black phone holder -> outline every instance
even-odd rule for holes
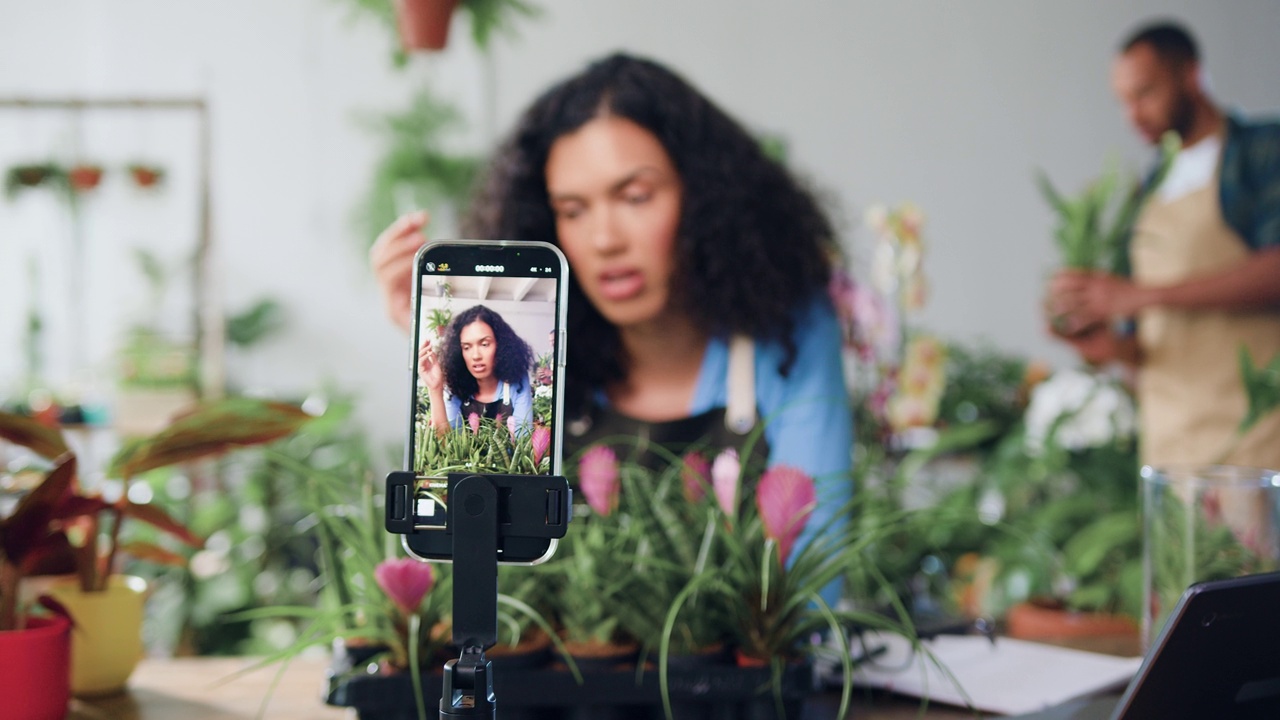
[[[492,667],[483,652],[497,642],[497,567],[503,540],[563,538],[571,517],[571,490],[566,479],[558,476],[452,473],[447,476],[447,504],[445,525],[424,523],[417,513],[420,490],[417,476],[411,472],[393,472],[387,476],[386,529],[392,533],[409,535],[421,532],[452,534],[453,588],[453,642],[461,649],[460,657],[445,662],[439,718],[496,718],[496,701],[492,685]]]

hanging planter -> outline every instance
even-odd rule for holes
[[[164,178],[164,169],[158,166],[141,163],[134,163],[127,166],[127,170],[132,181],[137,188],[148,189],[153,188],[161,183]]]
[[[8,197],[13,198],[23,191],[59,181],[64,177],[64,170],[51,163],[33,163],[12,166],[6,171],[5,190]]]
[[[86,192],[96,189],[102,180],[103,172],[101,165],[83,163],[72,166],[67,172],[67,178],[70,188],[76,192]]]
[[[440,51],[446,46],[452,18],[459,0],[396,0],[395,4],[397,24],[403,49],[407,52],[420,51]]]

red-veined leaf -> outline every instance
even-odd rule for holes
[[[0,437],[10,442],[30,449],[43,457],[52,460],[67,452],[68,448],[59,430],[42,424],[26,416],[9,413],[0,412]]]
[[[10,562],[21,564],[25,556],[36,549],[50,535],[50,524],[56,507],[63,501],[73,485],[76,474],[76,460],[74,455],[67,453],[59,456],[54,467],[40,484],[21,499],[11,515],[0,522],[0,548]]]
[[[187,558],[179,554],[151,543],[136,541],[135,542],[123,543],[120,547],[120,551],[137,559],[158,564],[179,567],[187,565]]]
[[[161,508],[151,504],[137,504],[129,502],[122,505],[121,509],[124,515],[140,520],[174,536],[189,546],[200,548],[204,548],[204,539],[196,535],[184,525],[176,520]]]
[[[233,398],[201,405],[191,412],[175,420],[169,427],[150,437],[128,443],[112,460],[108,473],[114,477],[132,477],[142,472],[222,453],[233,447],[265,444],[282,438],[296,431],[311,417],[295,405],[249,398]]]

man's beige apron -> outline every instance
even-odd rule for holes
[[[1202,465],[1222,461],[1230,464],[1280,469],[1280,411],[1261,421],[1225,458],[1222,454],[1232,447],[1237,427],[1246,413],[1247,403],[1240,375],[1238,356],[1240,346],[1248,346],[1256,366],[1269,362],[1280,350],[1280,314],[1273,312],[1235,312],[1150,308],[1139,314],[1138,338],[1144,354],[1137,387],[1141,433],[1141,461],[1155,465]],[[1154,193],[1140,215],[1131,246],[1133,275],[1140,284],[1165,285],[1226,269],[1245,260],[1252,250],[1221,218],[1217,177],[1208,186],[1165,203]]]

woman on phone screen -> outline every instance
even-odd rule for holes
[[[532,394],[529,376],[535,360],[533,350],[498,313],[482,305],[475,305],[459,313],[451,320],[444,333],[440,358],[436,354],[431,338],[425,339],[418,349],[419,378],[428,392],[432,425],[439,433],[449,428],[460,429],[474,416],[506,424],[508,418],[514,418],[515,427],[527,431],[532,423]]]

